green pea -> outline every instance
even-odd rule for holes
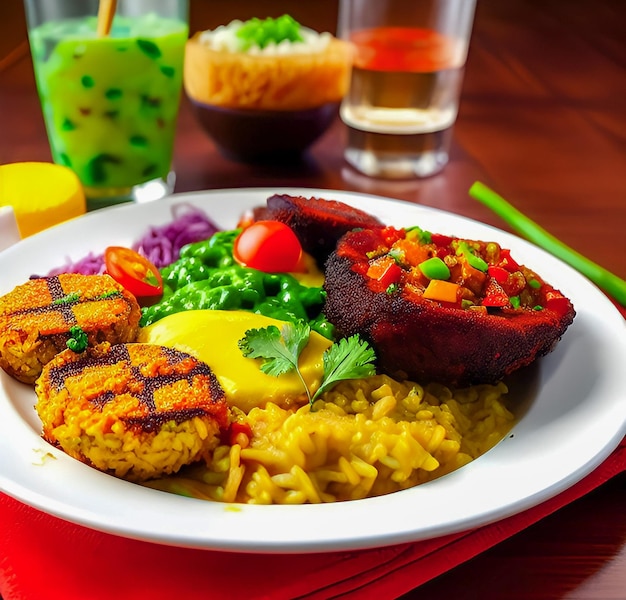
[[[208,280],[211,286],[215,287],[227,285],[232,285],[232,278],[230,273],[225,271],[221,271],[217,270],[210,274]]]
[[[229,230],[216,233],[209,240],[189,244],[181,249],[179,259],[173,264],[161,270],[164,282],[164,294],[161,302],[142,310],[142,324],[156,321],[167,314],[193,309],[248,310],[252,312],[285,321],[305,320],[314,324],[321,334],[332,339],[334,330],[321,313],[326,296],[322,287],[306,287],[291,275],[280,273],[266,273],[240,265],[233,259],[233,244],[241,230]]]
[[[240,304],[240,293],[235,288],[229,287],[224,287],[217,290],[218,294],[215,300],[220,310],[230,310],[239,308]]]
[[[232,266],[234,261],[233,261],[232,257],[227,255],[223,255],[218,261],[217,268],[220,268]]]
[[[248,288],[241,291],[241,308],[247,310],[252,310],[260,303],[263,298],[259,292],[259,291],[253,288]]]
[[[322,287],[310,287],[302,286],[299,295],[300,300],[304,306],[309,307],[318,305],[322,305],[325,302],[326,294]]]
[[[315,319],[309,323],[312,330],[327,338],[327,339],[334,340],[336,335],[335,327],[322,316]]]
[[[218,247],[212,247],[208,245],[203,245],[197,248],[193,248],[191,244],[181,249],[181,256],[193,256],[199,259],[206,265],[210,267],[216,267],[220,259],[223,255],[223,249]]]

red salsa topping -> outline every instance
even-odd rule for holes
[[[367,277],[370,290],[391,294],[400,293],[410,296],[419,296],[447,307],[483,312],[550,309],[560,313],[567,309],[569,301],[545,282],[532,270],[518,263],[512,258],[509,250],[501,247],[498,243],[464,239],[425,231],[417,227],[402,229],[387,227],[379,230],[362,230],[353,241],[351,254],[362,253],[352,268]]]

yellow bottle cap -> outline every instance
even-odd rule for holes
[[[84,193],[78,177],[69,168],[51,163],[37,162],[22,162],[0,165],[0,206],[12,206],[22,239],[49,227],[86,213],[86,202]]]

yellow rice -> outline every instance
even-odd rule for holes
[[[151,487],[209,500],[257,504],[297,504],[343,501],[381,495],[412,487],[439,477],[465,465],[491,448],[509,432],[515,418],[505,405],[506,386],[502,383],[455,390],[436,384],[422,386],[409,382],[401,383],[382,375],[363,380],[342,382],[310,408],[308,404],[296,409],[285,409],[271,402],[263,408],[255,408],[241,418],[250,425],[253,433],[251,439],[239,436],[235,445],[219,445],[206,464],[190,467],[177,476],[148,483]]]

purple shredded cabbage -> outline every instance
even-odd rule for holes
[[[151,227],[146,235],[133,245],[133,249],[149,259],[157,268],[161,268],[172,263],[179,258],[181,248],[190,243],[206,240],[218,231],[217,227],[206,215],[203,211],[191,205],[185,204],[179,204],[172,207],[173,221],[165,226],[157,227]]]
[[[53,269],[46,276],[51,276],[66,273],[75,273],[89,275],[96,274],[100,274],[104,272],[105,268],[102,254],[95,254],[91,251],[87,256],[77,261],[73,262],[67,259],[64,265]]]
[[[152,262],[159,269],[170,264],[179,258],[181,248],[187,244],[208,239],[219,229],[202,210],[189,204],[179,204],[172,207],[173,220],[164,226],[152,226],[147,233],[131,247]],[[68,259],[65,264],[50,271],[48,276],[64,273],[95,274],[103,273],[105,269],[103,254],[96,254],[91,252],[83,258],[73,262]]]

